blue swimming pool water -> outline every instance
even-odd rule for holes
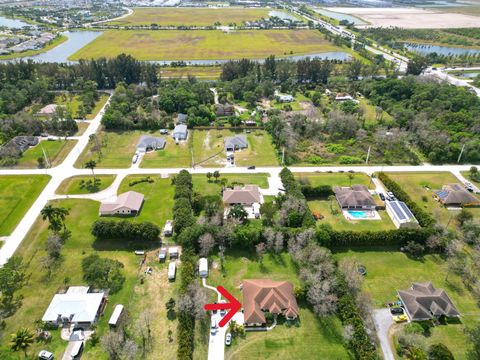
[[[348,210],[348,212],[352,217],[360,219],[364,219],[367,218],[367,214],[366,211],[360,210]]]

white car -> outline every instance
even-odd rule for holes
[[[465,182],[465,185],[464,183],[466,190],[473,192],[474,190],[474,189],[473,185],[469,182]]]
[[[226,313],[226,309],[221,309],[220,311],[220,315],[223,317]],[[227,302],[224,300],[220,300],[219,304],[220,302],[220,304],[224,304]]]
[[[54,358],[53,352],[52,354],[51,352],[44,350],[43,350],[38,354],[38,358],[42,360],[53,360]]]
[[[139,158],[138,154],[135,154],[132,159],[132,163],[135,164],[136,164],[137,160],[138,162],[138,156]]]
[[[231,333],[227,333],[226,336],[225,340],[225,344],[228,346],[231,345],[232,336]]]
[[[215,319],[212,319],[211,322],[211,334],[214,335],[216,334],[217,330],[217,323]]]

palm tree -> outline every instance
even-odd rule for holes
[[[354,179],[355,175],[352,173],[348,173],[348,175],[347,175],[349,179],[350,187],[353,179]]]
[[[332,215],[333,213],[333,201],[337,198],[333,195],[329,195],[331,196],[328,196],[328,200],[330,201],[330,208]]]
[[[94,160],[90,160],[85,163],[85,168],[90,169],[91,169],[94,180],[94,183],[96,183],[96,179],[95,177],[94,170],[97,164],[96,163]]]
[[[15,333],[11,334],[11,337],[10,346],[13,351],[23,350],[25,355],[25,359],[27,356],[27,349],[34,341],[34,333],[27,328],[21,328]]]
[[[62,227],[65,229],[65,223],[64,223],[66,216],[70,213],[67,209],[60,207],[55,207],[48,203],[41,211],[42,219],[47,220],[48,218],[49,224],[49,229],[56,233],[58,233]]]

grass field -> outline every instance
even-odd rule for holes
[[[0,236],[6,236],[11,233],[47,184],[51,176],[43,175],[14,175],[12,176],[0,176],[0,209],[2,209],[0,213]]]
[[[177,145],[171,136],[163,136],[166,140],[166,144],[164,149],[145,154],[139,167],[148,168],[160,168],[165,167],[170,168],[187,167],[191,167],[191,154],[189,144],[190,144],[192,131],[189,131],[189,136],[187,141],[182,141]]]
[[[295,178],[302,183],[306,183],[312,186],[330,185],[331,186],[350,186],[353,184],[364,185],[372,189],[375,187],[371,182],[370,178],[364,173],[353,173],[353,178],[352,180],[347,176],[351,173],[295,173]]]
[[[461,313],[461,323],[457,324],[440,325],[432,329],[432,335],[426,338],[428,344],[443,343],[451,350],[457,360],[466,359],[467,338],[463,331],[466,326],[473,326],[480,317],[480,310],[476,304],[477,300],[473,296],[465,287],[460,278],[451,274],[447,275],[447,266],[444,260],[436,255],[428,255],[422,260],[412,260],[403,253],[390,249],[381,248],[377,250],[348,251],[335,254],[335,258],[352,257],[357,259],[359,263],[365,266],[368,271],[364,281],[363,288],[371,296],[375,307],[383,307],[385,303],[396,300],[396,290],[409,288],[412,282],[418,282],[431,281],[435,287],[445,289],[450,297]]]
[[[476,185],[477,187],[480,186],[480,181],[478,180],[472,179],[470,176],[470,172],[468,171],[462,171],[461,173],[464,177],[466,179]]]
[[[135,153],[137,144],[141,136],[149,132],[135,131],[116,132],[110,131],[98,131],[97,134],[98,143],[101,144],[101,156],[99,152],[93,150],[95,145],[95,141],[90,141],[88,145],[82,153],[75,164],[75,167],[82,168],[86,162],[93,159],[97,162],[97,168],[128,168],[131,164],[132,158]]]
[[[41,157],[44,158],[44,151],[45,151],[52,167],[59,165],[63,161],[73,148],[77,142],[73,140],[56,140],[54,141],[42,141],[37,145],[25,151],[16,166],[18,168],[37,168],[38,164],[37,158]]]
[[[62,105],[66,107],[71,113],[73,118],[78,118],[78,110],[82,102],[80,96],[75,94],[69,93],[64,93],[55,97],[54,103],[58,105]],[[95,106],[89,115],[88,113],[85,117],[86,120],[92,120],[97,114],[100,110],[105,104],[109,97],[106,93],[101,93],[98,100],[95,104]]]
[[[144,203],[139,215],[133,219],[136,221],[149,221],[163,228],[165,221],[172,218],[174,186],[171,185],[171,179],[167,178],[163,179],[156,175],[150,175],[154,179],[153,183],[144,182],[133,186],[128,185],[132,181],[141,179],[148,175],[130,175],[125,178],[121,184],[119,190],[119,194],[128,191],[136,191],[144,194]]]
[[[162,26],[187,26],[191,25],[200,26],[209,26],[215,23],[219,23],[223,25],[235,24],[240,25],[246,21],[251,21],[258,20],[262,18],[268,18],[269,9],[224,8],[153,8],[135,8],[133,14],[125,18],[107,23],[110,25],[129,26],[140,26],[144,25],[148,26],[155,24]]]
[[[96,178],[101,180],[101,184],[96,191],[91,191],[88,189],[80,186],[81,182],[84,181],[93,180],[93,176],[76,176],[65,179],[56,190],[56,194],[64,194],[68,195],[79,194],[87,194],[104,190],[111,185],[115,178],[115,175],[96,175]]]
[[[213,129],[211,130],[196,130],[192,133],[193,141],[193,154],[194,162],[201,166],[224,167],[226,160],[226,154],[224,150],[224,143],[225,137],[242,133],[224,129],[220,130]],[[252,130],[252,133],[243,133],[247,138],[248,144],[248,148],[235,152],[235,164],[238,166],[276,166],[278,163],[275,150],[272,144],[270,135],[264,131],[260,130]],[[210,159],[208,158],[218,153],[218,155]]]
[[[400,185],[418,205],[431,214],[439,223],[453,227],[457,226],[454,218],[459,211],[449,210],[433,199],[433,191],[441,189],[443,185],[450,183],[459,183],[459,180],[452,174],[448,172],[428,173],[414,172],[416,173],[388,173],[388,175]],[[480,219],[480,208],[470,208],[469,211],[478,219]],[[428,186],[428,190],[424,187]]]
[[[21,291],[24,296],[21,306],[13,316],[6,319],[6,326],[0,337],[0,349],[8,351],[8,335],[23,326],[35,330],[34,320],[40,319],[57,290],[67,285],[83,285],[81,262],[84,257],[94,253],[103,257],[116,259],[124,264],[123,273],[127,279],[121,291],[109,295],[106,308],[98,323],[98,330],[101,337],[108,328],[108,321],[116,304],[123,304],[130,315],[132,325],[142,312],[148,309],[152,314],[152,330],[155,335],[152,352],[145,354],[147,359],[157,359],[160,352],[165,359],[175,359],[177,343],[168,341],[167,330],[172,329],[175,339],[176,320],[167,320],[165,313],[165,303],[176,291],[176,283],[166,282],[166,264],[159,264],[156,260],[157,250],[149,251],[146,265],[153,267],[153,276],[146,277],[143,286],[139,281],[142,271],[139,267],[139,258],[134,255],[135,246],[113,241],[97,243],[90,234],[91,225],[98,217],[98,203],[93,201],[69,199],[56,202],[56,205],[68,208],[70,212],[66,223],[73,236],[67,241],[62,250],[62,261],[54,271],[50,278],[46,278],[46,272],[41,266],[42,257],[46,255],[45,244],[48,235],[46,223],[39,218],[16,253],[28,261],[27,271],[29,275],[28,284]],[[52,340],[47,347],[59,360],[68,343],[60,339],[59,330],[52,330]],[[95,347],[87,346],[81,358],[88,360],[107,360],[108,356],[99,344]],[[35,342],[29,349],[29,355],[36,354],[47,345]],[[24,359],[23,355],[12,353],[13,359]]]
[[[83,121],[81,122],[77,122],[78,130],[75,136],[81,136],[86,130],[90,124],[87,122],[83,122]]]
[[[272,331],[247,333],[245,339],[234,339],[234,343],[226,349],[226,359],[340,359],[349,359],[349,356],[342,343],[342,328],[338,319],[334,317],[322,318],[317,318],[306,304],[299,303],[300,311],[300,325],[288,327],[280,320],[278,325]],[[241,291],[237,288],[244,279],[255,279],[266,278],[279,281],[283,280],[290,281],[294,286],[300,284],[297,274],[297,270],[288,254],[273,255],[269,254],[265,255],[262,266],[250,253],[243,251],[233,251],[226,254],[225,264],[225,273],[220,272],[218,268],[210,270],[208,283],[214,286],[221,285],[242,301]]]
[[[268,174],[254,173],[256,174],[221,174],[220,179],[224,178],[228,180],[227,186],[232,184],[232,182],[236,182],[246,184],[244,185],[250,184],[257,185],[261,188],[268,188]],[[215,182],[213,178],[210,182],[204,174],[198,174],[193,176],[193,180],[194,192],[197,192],[203,195],[208,195],[221,194],[222,186],[219,182]]]
[[[332,51],[342,51],[342,49],[333,45],[326,40],[320,32],[312,30],[249,30],[239,31],[227,34],[217,30],[211,31],[184,31],[112,30],[106,32],[71,56],[69,60],[74,60],[106,57],[111,58],[123,53],[129,54],[140,60],[215,60],[245,58],[261,59],[273,54],[279,57],[293,55],[313,54]]]
[[[199,79],[206,80],[216,80],[220,77],[221,71],[221,67],[217,66],[188,66],[184,67],[162,67],[160,71],[160,78],[183,78],[187,79],[189,76],[193,76]]]

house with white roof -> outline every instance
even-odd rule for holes
[[[72,324],[77,325],[81,324],[90,325],[96,322],[103,309],[106,299],[106,294],[103,292],[90,292],[89,286],[70,286],[65,293],[55,294],[49,306],[43,316],[42,321],[55,326]]]

